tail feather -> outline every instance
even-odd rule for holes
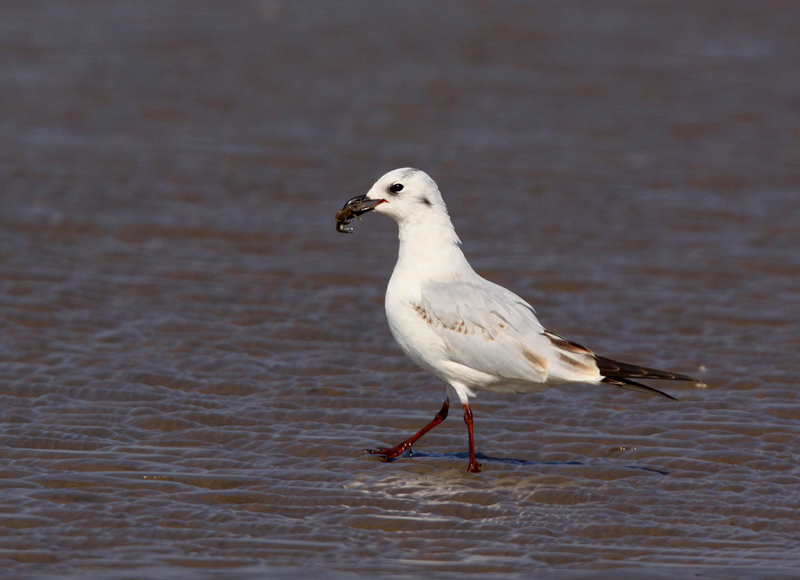
[[[644,379],[699,381],[689,376],[653,369],[616,361],[604,357],[596,356],[596,363],[603,378],[602,382],[623,388],[654,394],[659,394],[671,399],[678,400],[663,392],[630,379]]]

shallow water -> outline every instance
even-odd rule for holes
[[[495,577],[536,573],[537,578],[794,578],[800,557],[800,403],[796,387],[800,340],[800,155],[800,52],[797,7],[773,2],[710,3],[342,2],[10,2],[2,5],[0,120],[0,564],[8,577],[99,578]],[[523,398],[482,393],[474,403],[477,445],[485,473],[466,474],[466,432],[457,414],[418,443],[413,457],[384,464],[360,450],[400,441],[433,417],[444,396],[444,386],[408,362],[390,338],[381,300],[396,254],[396,226],[380,216],[369,215],[350,237],[334,232],[333,213],[390,168],[409,165],[423,168],[439,182],[469,259],[480,273],[528,298],[548,327],[607,356],[700,376],[709,388],[661,384],[679,403],[606,387],[570,386]]]

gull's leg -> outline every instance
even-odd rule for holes
[[[391,448],[368,449],[367,452],[371,454],[383,456],[384,460],[389,461],[398,457],[403,454],[406,450],[410,450],[414,443],[425,434],[440,423],[447,417],[449,409],[449,397],[444,403],[441,409],[430,423],[410,438]],[[471,422],[470,424],[470,434],[471,432]]]
[[[481,473],[481,464],[477,462],[475,454],[473,430],[473,415],[468,403],[463,403],[464,416],[464,420],[467,426],[469,442],[469,460],[468,471],[474,473]]]

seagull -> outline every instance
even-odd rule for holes
[[[405,354],[416,364],[446,383],[446,400],[432,421],[411,437],[393,447],[366,450],[389,461],[411,451],[413,444],[447,417],[451,399],[460,401],[468,433],[469,457],[468,472],[479,473],[481,466],[476,459],[473,431],[473,415],[468,401],[478,391],[518,394],[537,392],[568,383],[602,384],[675,398],[633,379],[698,381],[690,376],[618,362],[602,356],[543,327],[530,304],[509,290],[485,279],[475,272],[462,252],[459,240],[437,185],[424,171],[411,168],[400,168],[387,173],[376,182],[367,194],[351,198],[336,216],[338,232],[351,233],[350,222],[369,212],[381,213],[395,220],[399,227],[399,256],[386,291],[385,310],[391,333]]]

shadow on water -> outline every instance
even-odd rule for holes
[[[491,457],[479,452],[475,456],[480,462],[501,463],[507,464],[532,466],[536,465],[561,466],[581,466],[592,465],[587,463],[576,461],[539,461],[511,458]],[[423,457],[454,459],[463,459],[468,460],[469,456],[468,452],[443,453],[432,452],[416,451],[412,453],[407,451],[403,454],[402,458]],[[633,469],[665,475],[670,474],[668,472],[652,468],[633,465],[619,466],[628,469]]]

